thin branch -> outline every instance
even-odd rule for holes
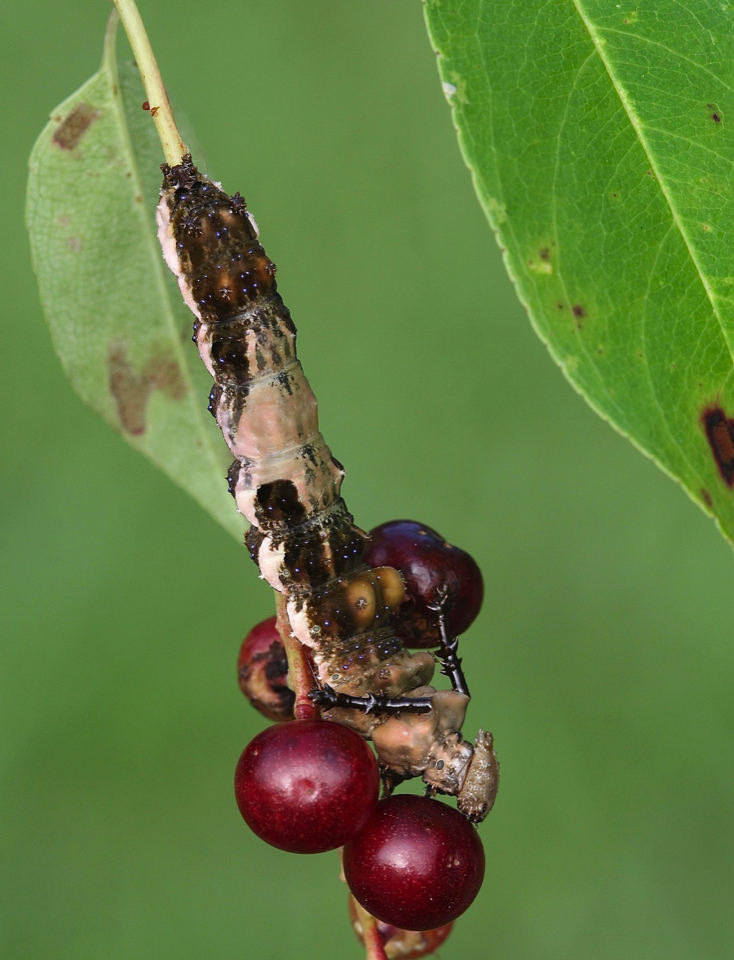
[[[388,960],[384,945],[378,929],[376,919],[350,894],[362,932],[366,954],[365,960]]]
[[[276,625],[284,645],[288,662],[288,681],[295,694],[294,715],[296,719],[316,719],[320,717],[319,707],[309,697],[309,693],[314,689],[315,685],[311,663],[303,646],[297,638],[291,635],[291,629],[286,610],[286,598],[282,593],[276,592]]]

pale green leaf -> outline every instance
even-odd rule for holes
[[[190,341],[192,316],[182,302],[175,280],[164,264],[156,236],[154,214],[160,182],[161,151],[149,114],[140,109],[145,97],[137,71],[130,63],[117,70],[113,38],[109,34],[100,71],[54,111],[30,157],[27,215],[34,264],[44,309],[58,354],[75,389],[106,421],[190,494],[232,534],[241,539],[244,527],[225,484],[228,451],[206,407],[211,381]]]
[[[477,192],[505,253],[507,268],[539,334],[571,382],[598,411],[685,487],[692,497],[716,517],[725,536],[734,539],[734,395],[734,11],[731,4],[706,0],[619,2],[615,0],[427,0],[427,19],[464,156],[473,174]],[[722,412],[709,416],[709,438],[702,417],[714,409]]]

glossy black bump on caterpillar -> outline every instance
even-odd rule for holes
[[[231,209],[234,214],[240,216],[244,214],[247,208],[246,202],[238,191],[231,197]]]

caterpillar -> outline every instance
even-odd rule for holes
[[[231,195],[199,172],[187,154],[177,166],[162,165],[164,176],[157,213],[159,238],[165,258],[195,319],[193,339],[214,381],[208,404],[235,459],[228,473],[229,490],[250,526],[245,542],[264,579],[284,596],[291,633],[309,650],[320,689],[313,692],[326,717],[345,724],[372,740],[387,781],[421,776],[430,791],[457,796],[458,807],[471,821],[481,821],[492,806],[497,787],[497,765],[491,734],[480,731],[473,745],[460,734],[469,699],[452,642],[446,634],[441,650],[453,689],[438,691],[430,685],[436,663],[428,651],[409,652],[392,629],[389,619],[405,597],[401,575],[391,567],[370,568],[363,557],[368,535],[355,524],[340,493],[345,470],[331,453],[319,430],[317,402],[296,355],[296,329],[276,287],[276,269],[260,244],[258,228],[239,193]]]

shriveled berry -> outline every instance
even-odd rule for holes
[[[425,931],[408,931],[376,919],[376,927],[386,955],[389,960],[419,960],[423,957],[433,954],[445,942],[453,927],[453,922],[434,929]],[[350,895],[349,902],[349,914],[355,934],[362,944],[364,944],[364,932],[354,904],[354,899]]]
[[[288,663],[285,650],[276,626],[276,618],[272,616],[252,628],[242,643],[238,659],[238,677],[241,690],[253,706],[268,719],[278,722],[293,719],[294,692],[287,686]]]
[[[318,853],[341,846],[357,834],[367,821],[377,802],[380,778],[375,757],[365,741],[350,729],[335,722],[316,720],[298,720],[291,723],[272,726],[258,734],[245,749],[237,765],[235,776],[235,796],[242,816],[253,831],[262,839],[280,849],[296,853]]]
[[[455,637],[466,631],[478,614],[483,601],[484,589],[481,571],[472,557],[463,550],[448,543],[432,528],[414,521],[398,520],[385,523],[373,529],[364,554],[366,562],[373,566],[392,566],[400,572],[405,583],[406,598],[392,618],[393,625],[407,646],[425,648],[438,645],[440,639],[436,612],[430,608],[438,603],[441,590],[445,590],[448,598],[447,624],[450,635]]]
[[[476,829],[455,809],[436,800],[404,794],[391,796],[381,801],[363,829],[345,846],[343,862],[345,876],[353,896],[374,916],[384,922],[406,930],[428,930],[450,923],[467,909],[478,893],[484,876],[485,862],[482,844]]]

